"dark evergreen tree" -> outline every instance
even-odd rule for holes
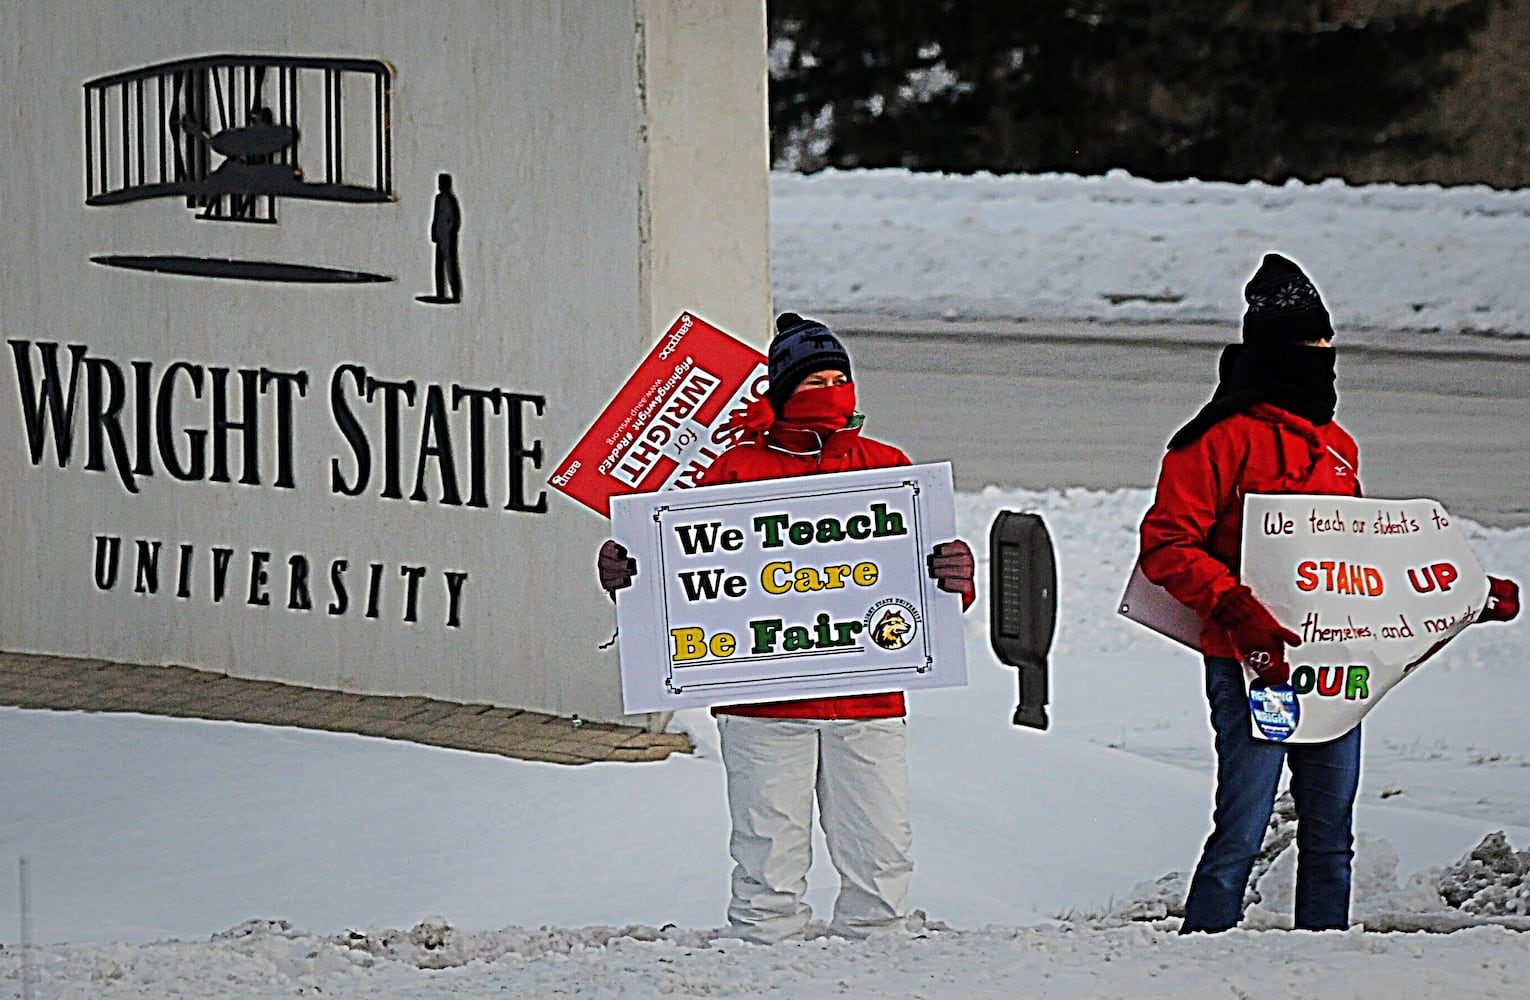
[[[1469,47],[1472,32],[1486,21],[1489,0],[1375,1],[1373,16],[1337,15],[1315,0],[1268,0],[1259,4],[1221,0],[1063,0],[767,0],[773,46],[771,94],[772,151],[776,161],[801,168],[894,166],[960,172],[1065,171],[1089,174],[1120,167],[1146,177],[1280,181],[1293,176],[1311,179],[1339,172],[1347,158],[1386,149],[1407,157],[1441,150],[1442,139],[1407,125],[1456,75],[1451,56]]]

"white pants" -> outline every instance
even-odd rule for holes
[[[732,828],[729,850],[734,861],[728,919],[734,936],[765,944],[801,937],[812,914],[804,899],[811,858],[811,833],[815,796],[830,856],[841,881],[830,930],[853,938],[902,927],[909,912],[908,891],[913,869],[904,719],[828,720],[759,718],[724,714],[718,717]]]

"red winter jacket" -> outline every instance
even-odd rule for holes
[[[729,449],[703,474],[704,485],[754,481],[795,476],[906,466],[912,464],[908,456],[896,447],[862,436],[858,425],[830,433],[819,448],[819,437],[812,431],[772,429],[758,442],[742,442]],[[855,719],[903,717],[906,704],[901,691],[878,694],[816,698],[735,706],[717,706],[711,712],[761,717],[811,719]]]
[[[1142,521],[1140,566],[1145,576],[1202,616],[1201,650],[1206,657],[1238,657],[1226,631],[1210,622],[1209,615],[1221,596],[1239,582],[1243,497],[1247,493],[1361,496],[1357,445],[1335,421],[1319,426],[1270,404],[1260,404],[1220,421],[1194,442],[1168,452],[1163,459],[1155,500]]]

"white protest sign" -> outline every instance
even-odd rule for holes
[[[1302,644],[1287,651],[1292,669],[1290,684],[1250,687],[1251,724],[1256,737],[1278,742],[1315,743],[1334,739],[1351,730],[1382,696],[1472,622],[1484,608],[1489,586],[1487,577],[1441,505],[1430,499],[1384,500],[1331,496],[1250,494],[1244,504],[1241,579],[1281,622],[1302,637]]]
[[[616,592],[624,708],[630,713],[798,698],[957,686],[967,683],[960,595],[941,591],[927,575],[926,557],[935,544],[955,538],[953,489],[949,462],[713,486],[692,490],[612,496],[613,536],[633,554],[639,568],[632,587]]]

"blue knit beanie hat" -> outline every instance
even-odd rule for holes
[[[804,379],[815,372],[832,369],[851,374],[850,358],[845,348],[831,329],[819,321],[802,317],[796,313],[785,312],[776,319],[777,332],[768,349],[769,402],[778,414],[785,403]]]

